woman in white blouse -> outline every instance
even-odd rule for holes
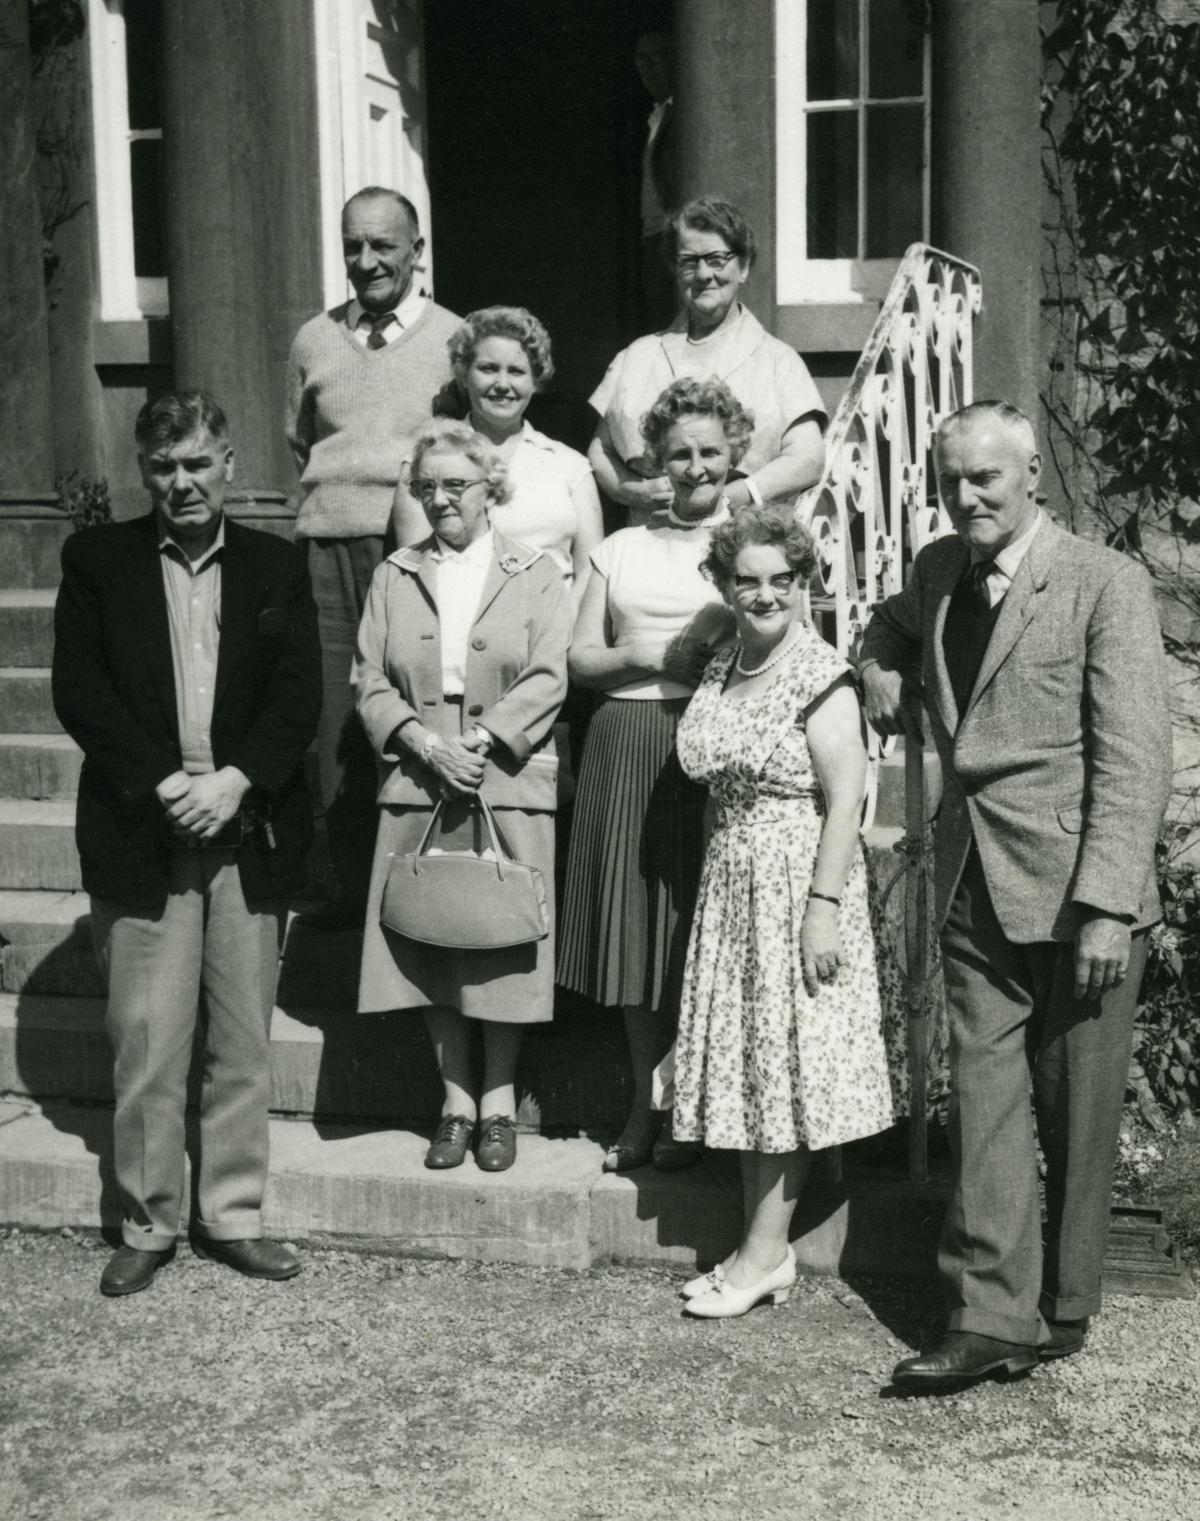
[[[674,1143],[651,1106],[652,1071],[672,1041],[690,921],[703,855],[704,789],[684,776],[674,751],[675,728],[710,656],[732,634],[732,617],[714,584],[701,573],[712,529],[729,516],[727,489],[751,436],[753,420],[721,381],[684,379],[665,388],[643,419],[643,447],[672,487],[671,506],[648,524],[617,531],[596,548],[568,659],[573,679],[604,694],[585,741],[576,800],[559,937],[558,984],[602,1005],[622,1007],[633,1073],[633,1103],[625,1127],[605,1158],[606,1171],[624,1171],[652,1160],[662,1169],[687,1165],[698,1153]]]
[[[359,1012],[422,1008],[445,1089],[442,1116],[425,1161],[430,1168],[460,1166],[478,1121],[477,1165],[490,1172],[506,1169],[515,1159],[515,1072],[523,1026],[553,1018],[554,821],[557,767],[552,727],[565,692],[569,610],[561,571],[551,556],[494,532],[489,518],[507,497],[506,469],[487,440],[463,423],[436,421],[416,440],[410,484],[431,533],[389,556],[375,573],[360,629],[354,675],[358,712],[381,766],[380,819],[369,894],[359,989]],[[417,850],[438,800],[445,800],[441,843],[448,849],[479,850],[481,829],[475,794],[490,802],[513,858],[542,869],[552,928],[543,941],[496,950],[446,949],[405,939],[379,923],[381,900],[394,857]],[[472,1024],[483,1029],[483,1079],[477,1094],[471,1071]]]
[[[601,506],[589,463],[582,454],[536,430],[524,418],[532,397],[548,384],[554,372],[549,334],[543,324],[523,307],[493,306],[470,313],[448,343],[453,379],[433,403],[434,414],[464,419],[492,444],[506,467],[510,496],[492,508],[492,526],[507,536],[544,551],[560,568],[567,582],[581,591],[589,566],[589,555],[603,536]],[[395,500],[393,523],[400,544],[410,542],[425,531],[425,522],[402,479]]]

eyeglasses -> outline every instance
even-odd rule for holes
[[[690,276],[695,274],[701,264],[710,272],[722,272],[731,261],[739,256],[733,251],[713,252],[698,255],[680,255],[675,261],[675,268],[681,274]]]
[[[792,574],[780,574],[769,577],[764,583],[753,577],[734,577],[733,589],[737,599],[748,601],[757,596],[764,585],[768,585],[775,595],[781,597],[789,595],[796,588],[796,577]]]
[[[454,479],[436,480],[429,478],[413,478],[409,483],[409,492],[423,503],[431,502],[440,489],[450,501],[455,502],[460,500],[468,489],[479,484],[487,484],[485,477],[472,480]]]

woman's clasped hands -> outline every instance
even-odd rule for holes
[[[445,797],[468,795],[478,792],[484,776],[485,760],[483,741],[477,734],[446,738],[440,738],[423,752],[423,757],[438,779]]]

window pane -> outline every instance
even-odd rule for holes
[[[124,0],[129,126],[134,130],[162,127],[162,114],[160,87],[162,60],[160,17],[160,0]]]
[[[857,111],[844,110],[807,114],[807,257],[812,258],[855,258],[858,253],[857,204],[858,156]]]
[[[860,94],[859,75],[859,0],[808,0],[807,23],[807,99],[818,100],[857,98]]]
[[[134,240],[134,262],[136,275],[140,277],[166,276],[167,272],[164,220],[165,198],[163,149],[162,140],[140,139],[130,143]]]
[[[870,0],[869,93],[874,98],[923,95],[923,60],[925,36],[920,19],[921,8],[906,0]]]
[[[910,243],[922,239],[924,129],[922,105],[867,107],[866,255],[871,258],[899,256]]]

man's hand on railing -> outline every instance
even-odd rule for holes
[[[884,667],[876,661],[871,661],[860,668],[864,709],[867,721],[884,738],[904,733],[918,743],[923,743],[921,712],[922,693],[919,685],[907,679],[899,670]]]

